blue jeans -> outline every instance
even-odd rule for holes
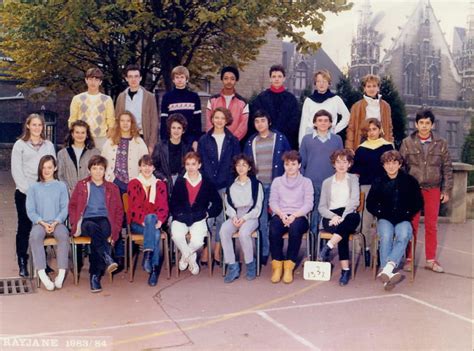
[[[390,221],[383,219],[377,220],[377,230],[380,240],[380,259],[381,267],[383,267],[389,262],[393,262],[397,267],[405,253],[408,244],[413,235],[412,224],[408,221],[404,221],[397,224],[394,226]]]
[[[270,216],[268,212],[270,191],[271,184],[263,184],[263,188],[264,196],[262,210],[261,214],[259,218],[259,226],[261,238],[262,252],[262,256],[269,256],[270,249],[269,236],[268,224]]]
[[[156,214],[147,214],[144,221],[145,226],[143,226],[134,222],[131,223],[131,230],[133,233],[142,234],[144,235],[144,250],[147,251],[148,250],[153,252],[152,264],[155,266],[159,266],[160,246],[160,242],[161,236],[160,229],[156,229],[155,226],[158,221]]]
[[[124,244],[125,246],[124,240],[122,236],[122,233],[120,231],[119,237],[116,242],[114,246],[114,258],[124,257],[125,255]],[[119,189],[121,200],[122,202],[122,198],[123,194],[127,192],[127,186],[128,184],[121,181],[117,178],[115,178],[113,182]],[[123,219],[122,228],[126,228],[127,221],[126,217],[126,213],[124,213]]]

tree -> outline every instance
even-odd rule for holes
[[[347,107],[350,110],[353,104],[361,99],[363,95],[361,92],[353,88],[349,78],[350,77],[342,75],[336,87],[336,94],[340,96]]]
[[[405,105],[400,96],[393,82],[389,76],[384,76],[386,77],[382,77],[381,82],[380,93],[385,101],[389,104],[391,108],[391,112],[393,128],[394,143],[396,148],[399,149],[402,141],[406,136],[407,116]]]
[[[321,34],[325,18],[323,12],[339,12],[352,7],[346,0],[311,0],[298,2],[275,0],[154,0],[142,1],[114,0],[54,1],[26,2],[18,1],[4,1],[0,11],[0,25],[2,29],[0,40],[0,51],[13,60],[14,64],[4,63],[8,73],[24,82],[23,88],[42,86],[55,90],[66,88],[76,90],[83,76],[77,74],[94,65],[105,71],[104,87],[109,94],[115,96],[123,89],[122,70],[128,63],[140,63],[145,87],[153,89],[161,79],[166,89],[172,88],[171,69],[177,65],[184,65],[188,67],[195,82],[215,72],[224,64],[234,64],[240,67],[256,58],[259,49],[265,42],[265,35],[269,29],[276,29],[278,37],[289,37],[302,53],[317,49],[320,44],[305,40],[303,31],[296,28],[308,28]]]
[[[471,126],[470,131],[468,135],[465,140],[462,150],[461,159],[461,161],[469,164],[474,165],[474,118],[471,118]],[[470,186],[474,185],[474,172],[469,172],[468,179],[468,185]]]

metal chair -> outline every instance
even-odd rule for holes
[[[377,233],[373,241],[373,253],[371,265],[372,265],[373,275],[374,279],[376,279],[377,275],[377,264],[379,252],[378,253],[379,247],[379,242],[380,238]],[[411,245],[411,257],[410,266],[411,268],[410,281],[413,282],[415,277],[415,241],[413,235],[410,241]]]
[[[80,245],[90,245],[91,243],[91,238],[87,236],[79,236],[77,237],[72,237],[71,240],[72,251],[73,261],[73,265],[74,285],[78,285],[79,278],[78,257],[78,251],[77,246]],[[113,273],[109,273],[109,280],[112,284],[113,280]],[[111,241],[110,237],[109,239],[109,243]]]
[[[143,234],[132,233],[129,225],[127,225],[127,231],[125,239],[125,254],[126,266],[128,267],[129,279],[130,282],[133,282],[135,270],[135,262],[133,256],[133,243],[136,243],[140,245],[143,245],[144,238]],[[165,231],[161,231],[161,240],[163,244],[163,253],[164,261],[167,273],[167,279],[170,279],[171,275],[171,267],[169,253],[169,244],[168,235]],[[128,194],[124,193],[122,197],[125,214],[126,212],[127,214],[129,206],[128,199]]]
[[[40,280],[35,267],[34,267],[32,255],[31,251],[31,247],[29,245],[29,252],[28,254],[30,258],[28,263],[29,267],[29,271],[31,276],[31,278],[36,280],[36,287],[40,289]],[[57,246],[57,241],[55,237],[53,236],[46,236],[43,241],[43,246],[46,247],[52,247]]]
[[[356,262],[355,257],[355,238],[358,237],[359,244],[365,242],[365,239],[362,233],[357,232],[349,235],[349,241],[352,241],[352,247],[351,258],[352,270],[351,274],[353,280],[355,277]],[[334,235],[330,233],[323,230],[319,232],[317,243],[316,252],[316,257],[319,258],[319,254],[321,246],[321,240],[329,241],[332,237]],[[359,205],[356,210],[359,214],[363,213],[364,208],[365,204],[365,193],[360,191]],[[360,255],[364,255],[363,249],[366,245],[361,245]],[[365,269],[365,264],[364,267]]]
[[[256,245],[256,263],[257,271],[256,269],[257,276],[260,276],[261,265],[260,264],[260,250],[261,246],[260,242],[261,242],[259,229],[251,233],[251,237],[255,239]],[[221,257],[222,255],[222,275],[225,276],[226,272],[226,266],[223,248],[221,251],[222,252]],[[232,238],[234,242],[234,248],[235,246],[235,239],[239,239],[239,230],[232,235]]]

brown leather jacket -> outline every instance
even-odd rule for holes
[[[366,118],[366,111],[367,103],[365,99],[361,99],[352,106],[350,114],[350,118],[346,134],[345,147],[355,151],[360,144],[362,135],[361,131],[362,125]],[[390,105],[382,99],[380,99],[380,112],[382,129],[384,133],[384,139],[390,142],[393,142],[393,129]]]
[[[441,188],[442,193],[449,193],[453,187],[453,172],[451,160],[446,140],[437,136],[432,133],[432,141],[429,145],[425,154],[421,143],[416,131],[403,140],[400,148],[400,152],[405,160],[407,172],[417,179],[421,188]]]

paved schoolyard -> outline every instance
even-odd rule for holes
[[[85,266],[78,287],[73,284],[72,274],[68,274],[64,287],[59,291],[49,292],[41,288],[34,294],[1,297],[0,334],[6,338],[0,339],[0,350],[30,350],[40,343],[53,345],[44,349],[136,350],[165,349],[178,350],[468,350],[473,350],[473,220],[465,224],[455,225],[440,224],[440,240],[439,259],[445,268],[446,274],[436,274],[423,269],[424,253],[422,232],[417,248],[417,274],[413,283],[406,279],[390,292],[385,292],[380,283],[373,280],[369,270],[359,269],[356,278],[345,287],[338,287],[339,267],[330,282],[312,282],[303,280],[301,267],[297,270],[294,283],[289,285],[269,283],[270,267],[263,267],[262,276],[250,283],[242,278],[229,285],[223,283],[220,268],[215,269],[213,277],[209,277],[205,267],[199,276],[191,276],[188,271],[167,281],[163,270],[156,288],[146,286],[147,276],[138,268],[134,283],[129,282],[125,273],[117,275],[112,284],[103,278],[103,292],[96,294],[89,293],[88,274]],[[13,184],[7,172],[0,174],[0,278],[17,276],[14,246],[16,226],[16,214],[13,201]]]

